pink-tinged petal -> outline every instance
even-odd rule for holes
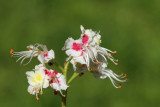
[[[65,42],[64,47],[61,49],[64,50],[71,49],[72,47],[72,45],[75,40],[72,38],[68,38]]]
[[[82,41],[84,45],[88,44],[89,36],[85,34],[84,34],[82,38]]]
[[[72,46],[72,49],[76,51],[78,51],[82,50],[82,45],[79,43],[74,42]]]

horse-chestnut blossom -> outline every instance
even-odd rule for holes
[[[27,46],[28,51],[27,49],[27,51],[14,52],[14,51],[12,48],[10,52],[11,53],[13,57],[20,57],[16,60],[18,61],[21,60],[21,65],[24,61],[24,60],[29,58],[29,61],[25,64],[22,65],[27,65],[31,61],[33,57],[37,57],[40,62],[44,65],[46,63],[50,60],[55,58],[55,54],[53,50],[48,51],[47,47],[44,45],[40,44],[36,43],[38,44],[32,45]],[[41,50],[39,49],[40,47],[41,49]]]
[[[54,70],[47,70],[45,71],[46,75],[48,75],[50,78],[50,86],[57,91],[65,90],[69,87],[66,83],[65,76],[60,73],[59,73]]]
[[[115,63],[119,60],[115,60],[112,56],[111,53],[116,53],[116,51],[114,51],[114,52],[108,49],[104,48],[100,46],[101,40],[101,36],[100,34],[96,32],[91,30],[92,29],[86,29],[86,31],[82,25],[80,28],[82,32],[82,33],[79,39],[77,40],[72,39],[74,38],[68,38],[66,41],[62,50],[66,50],[66,54],[70,57],[72,57],[71,63],[73,64],[73,67],[75,71],[82,71],[87,70],[91,72],[96,76],[94,77],[98,77],[102,79],[103,79],[107,77],[111,80],[112,84],[117,88],[118,87],[114,80],[112,79],[114,79],[120,82],[125,82],[125,80],[120,80],[119,78],[125,77],[121,75],[120,76],[116,74],[109,69],[107,68],[108,62],[107,63],[107,58],[117,65],[117,63]]]
[[[43,93],[42,88],[47,88],[49,85],[49,76],[45,74],[45,67],[41,64],[36,66],[35,67],[34,71],[30,71],[26,72],[27,77],[29,85],[28,90],[29,93],[33,95],[37,94],[36,95],[38,100],[39,96],[39,91],[41,91],[41,95]]]

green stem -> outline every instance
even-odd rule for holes
[[[72,56],[67,62],[64,67],[64,72],[63,73],[65,77],[66,81],[67,81],[67,72],[69,64],[72,59]]]
[[[67,89],[64,93],[64,95],[62,97],[61,105],[62,107],[66,107],[66,103],[67,93]]]
[[[69,85],[73,79],[74,79],[80,74],[76,72],[74,72],[74,73],[70,79],[69,80],[67,84]]]

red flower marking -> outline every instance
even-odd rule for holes
[[[88,42],[89,38],[89,36],[85,34],[84,34],[82,38],[82,41],[85,46]]]
[[[44,53],[44,57],[47,57],[48,55],[48,51],[45,55]]]
[[[76,51],[78,51],[82,50],[82,45],[79,43],[74,42],[72,46],[72,49]]]

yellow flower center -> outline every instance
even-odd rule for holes
[[[36,74],[35,79],[40,82],[41,80],[42,82],[42,75],[38,74]]]
[[[34,77],[32,77],[31,80],[31,82],[35,83],[36,82]]]

